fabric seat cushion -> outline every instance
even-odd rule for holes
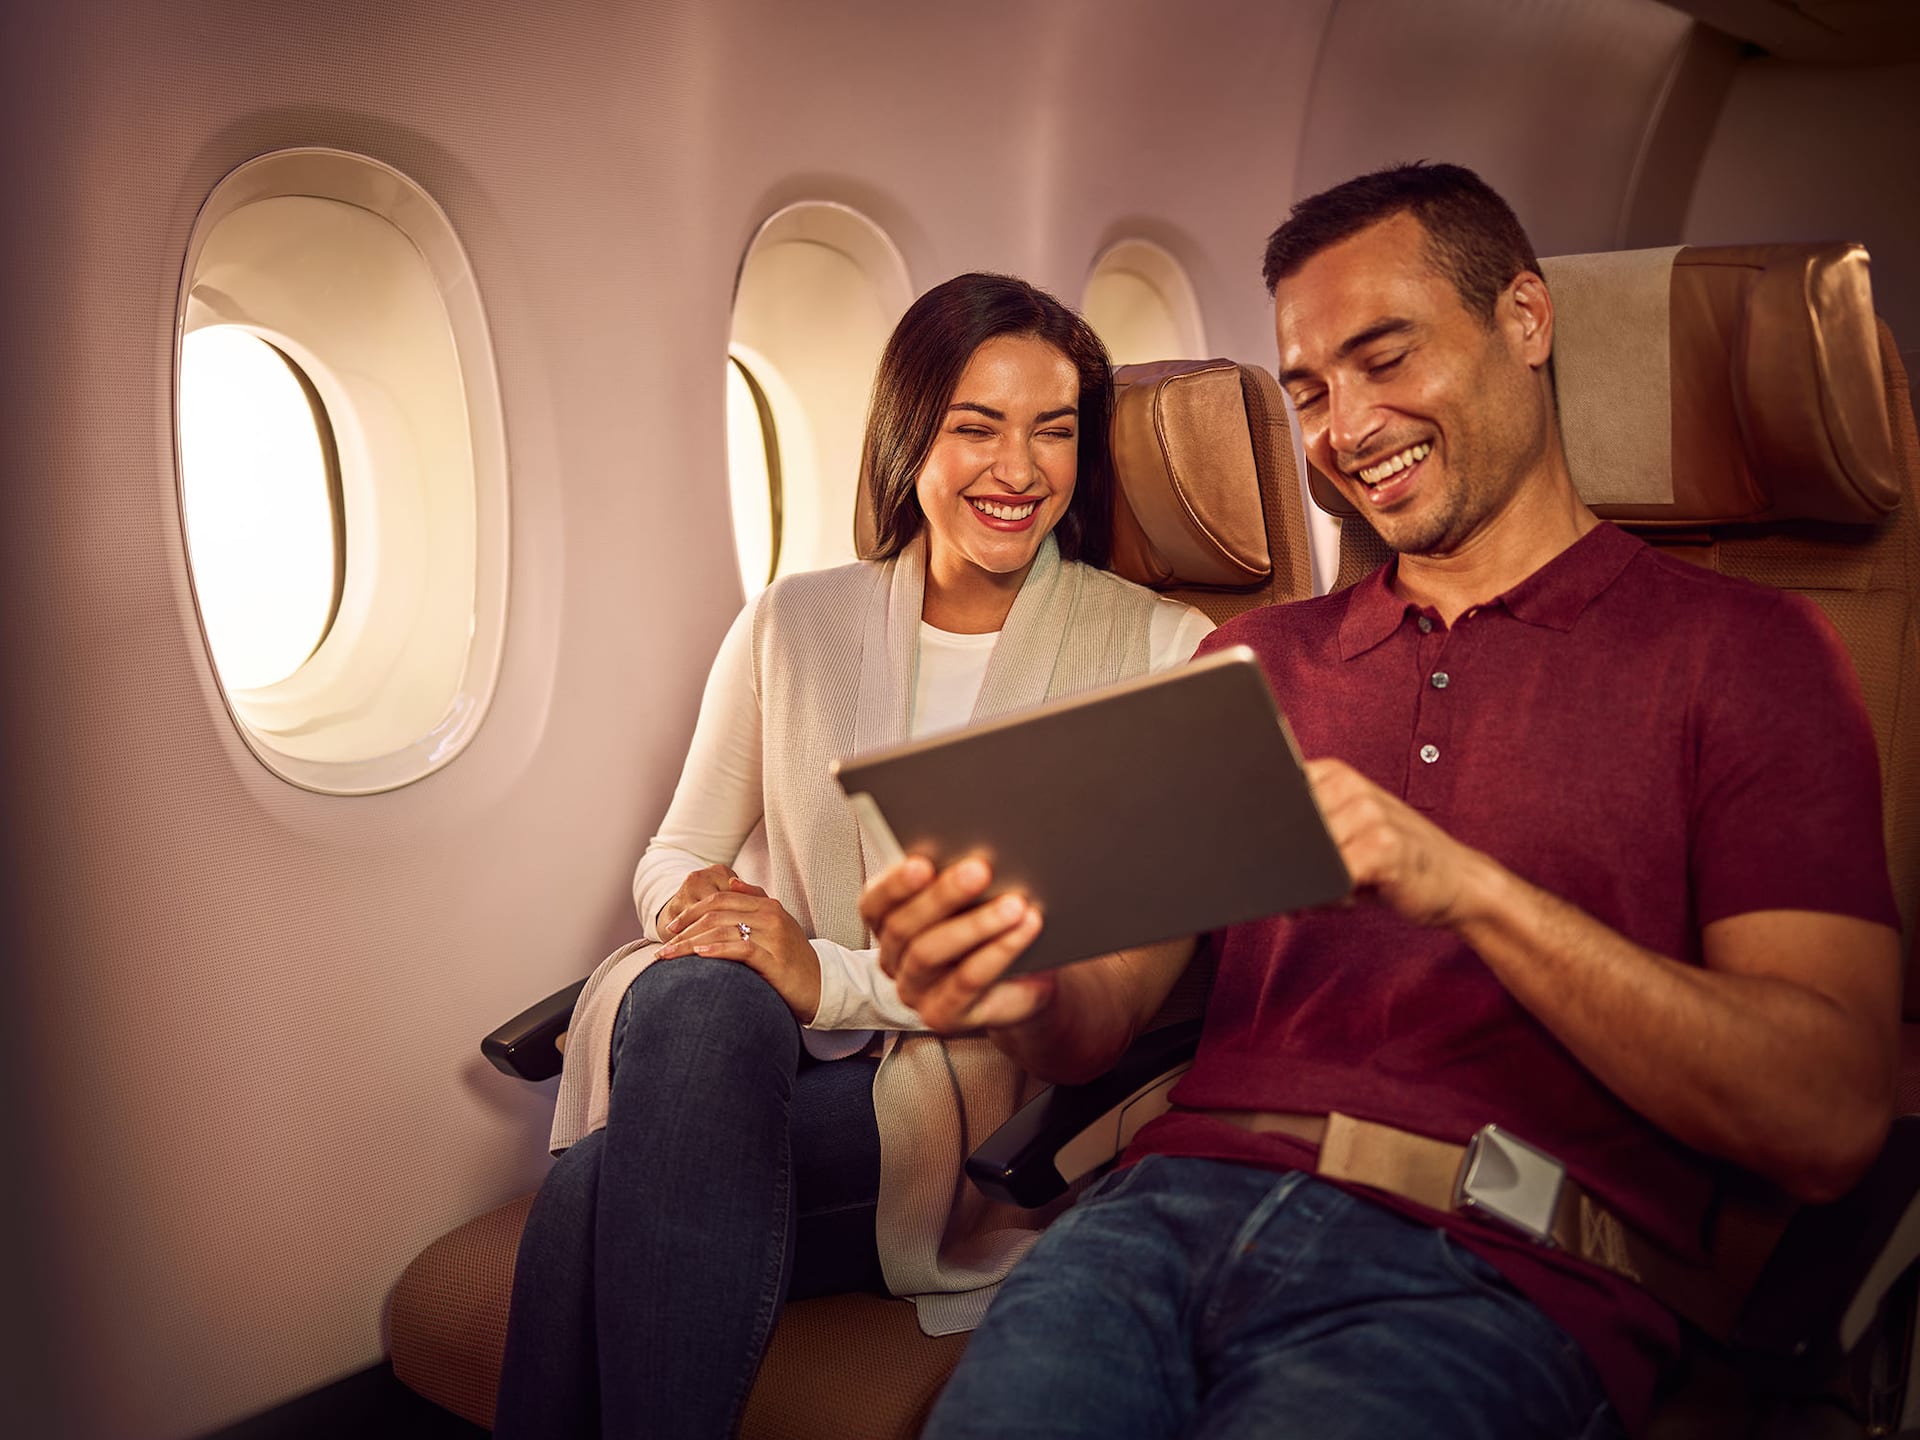
[[[825,1434],[870,1436],[882,1440],[916,1435],[966,1342],[966,1334],[931,1339],[921,1334],[910,1302],[871,1295],[845,1295],[795,1302],[781,1313],[739,1431],[744,1440],[799,1440]],[[397,1283],[389,1309],[392,1365],[398,1379],[426,1398],[483,1427],[492,1426],[518,1242],[534,1197],[527,1195],[495,1208],[443,1236],[418,1255]]]

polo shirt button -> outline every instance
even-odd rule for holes
[[[1430,683],[1434,689],[1446,689],[1450,682],[1450,675],[1444,671],[1435,671],[1430,678]]]
[[[1417,627],[1422,634],[1432,633],[1433,623],[1429,617],[1423,615],[1416,618],[1416,623]]]
[[[1440,753],[1437,746],[1429,743],[1422,746],[1418,753],[1421,760],[1426,763],[1431,764],[1437,761]]]

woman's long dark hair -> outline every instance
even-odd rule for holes
[[[875,537],[864,558],[885,559],[897,555],[925,526],[915,487],[964,369],[981,343],[998,336],[1032,336],[1054,347],[1074,365],[1079,379],[1076,482],[1072,499],[1054,532],[1062,557],[1102,567],[1108,564],[1113,483],[1109,436],[1113,397],[1109,356],[1091,326],[1052,295],[1012,276],[968,272],[933,288],[914,302],[892,333],[877,369],[859,472],[875,521]]]

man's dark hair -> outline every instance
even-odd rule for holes
[[[1472,170],[1451,164],[1414,161],[1360,176],[1296,203],[1287,219],[1268,240],[1262,272],[1269,294],[1317,254],[1375,224],[1402,213],[1413,214],[1426,231],[1429,258],[1435,269],[1452,283],[1466,308],[1491,324],[1498,296],[1521,270],[1541,272],[1528,237],[1508,204]]]
[[[877,368],[859,475],[872,507],[876,536],[865,558],[884,560],[900,553],[925,525],[915,487],[965,367],[981,343],[1000,336],[1032,336],[1057,349],[1078,371],[1076,482],[1072,499],[1054,532],[1062,557],[1105,568],[1109,559],[1113,480],[1108,434],[1113,401],[1110,358],[1101,340],[1081,317],[1051,295],[1017,277],[968,272],[931,289],[912,304],[892,334]]]

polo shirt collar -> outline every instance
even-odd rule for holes
[[[1489,603],[1502,606],[1521,622],[1564,632],[1570,630],[1588,604],[1613,583],[1645,545],[1614,524],[1602,522],[1543,566]],[[1342,659],[1351,659],[1385,641],[1417,607],[1399,597],[1390,584],[1397,564],[1396,557],[1355,585],[1339,634]]]
[[[1339,632],[1341,659],[1350,660],[1382,643],[1398,628],[1407,612],[1415,608],[1394,593],[1390,583],[1397,564],[1397,556],[1351,587],[1350,598]]]

